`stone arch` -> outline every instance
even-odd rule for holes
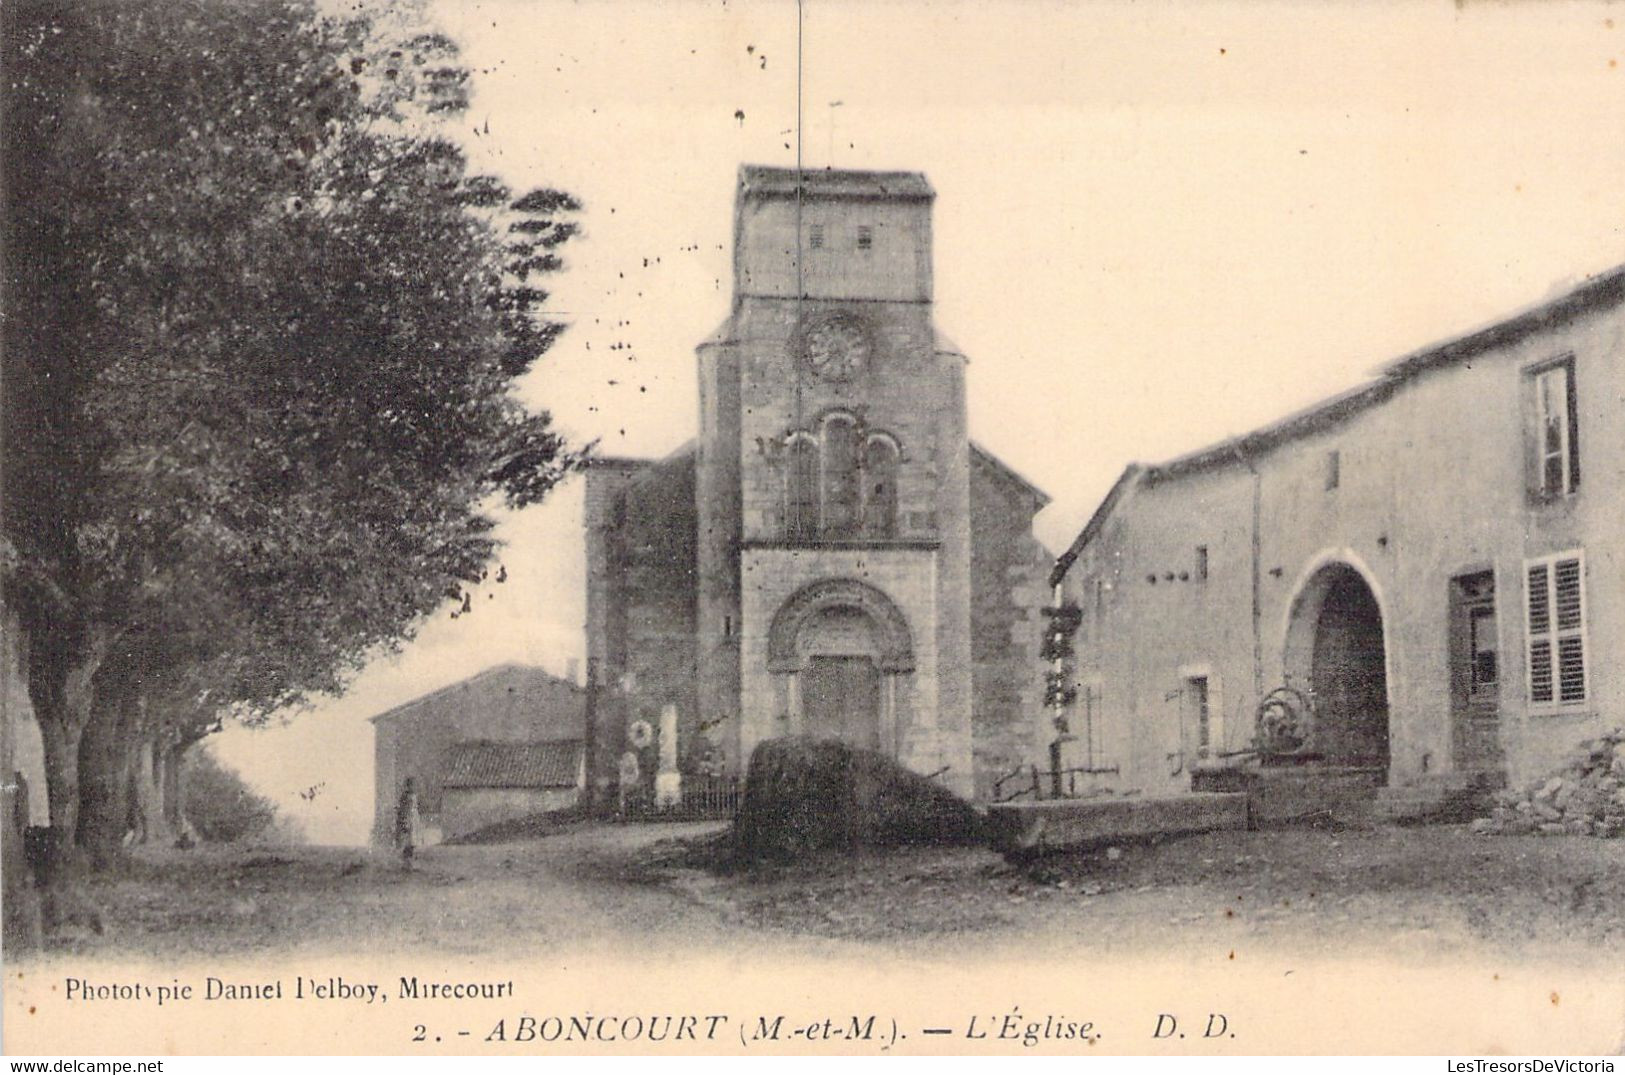
[[[1388,634],[1390,622],[1379,587],[1364,564],[1347,549],[1319,556],[1302,572],[1287,610],[1282,649],[1285,685],[1307,692],[1315,701],[1316,722],[1310,747],[1328,763],[1388,768],[1391,761],[1392,680]]]
[[[851,579],[831,579],[808,584],[792,595],[774,615],[768,634],[768,667],[772,672],[797,672],[801,661],[796,641],[807,621],[829,609],[851,609],[863,613],[872,623],[879,652],[877,663],[880,671],[890,674],[912,672],[915,667],[911,633],[904,614],[882,591],[866,583]]]

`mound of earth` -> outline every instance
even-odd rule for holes
[[[760,743],[752,754],[734,830],[735,853],[743,859],[790,860],[810,851],[927,844],[946,845],[977,843],[984,838],[984,820],[969,802],[879,753],[858,749],[837,741],[788,736]]]

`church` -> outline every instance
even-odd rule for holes
[[[598,457],[587,470],[584,519],[587,560],[587,765],[591,795],[602,805],[630,784],[676,798],[683,782],[740,778],[757,742],[790,734],[833,738],[885,754],[963,795],[987,798],[997,778],[1044,758],[1042,631],[1052,557],[1033,536],[1032,521],[1048,497],[967,436],[967,359],[933,324],[932,188],[921,173],[742,167],[735,190],[732,305],[724,324],[698,346],[699,436],[663,460]]]

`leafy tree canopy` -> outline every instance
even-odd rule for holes
[[[44,724],[84,725],[91,685],[109,664],[179,707],[264,714],[311,691],[331,690],[379,648],[399,644],[423,615],[478,576],[493,553],[491,505],[537,502],[582,456],[512,390],[562,329],[542,315],[538,277],[563,267],[554,250],[576,233],[574,197],[546,189],[517,197],[493,177],[476,175],[437,123],[467,107],[470,80],[451,40],[383,7],[324,17],[310,0],[18,1],[0,13],[7,92],[3,152],[5,198],[3,531],[8,598],[24,620],[36,713]]]

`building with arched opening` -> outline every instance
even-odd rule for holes
[[[884,753],[964,794],[986,795],[997,777],[1042,756],[1042,616],[1052,558],[1034,538],[1030,524],[1048,497],[967,438],[966,359],[933,325],[932,188],[919,173],[746,168],[741,171],[735,199],[734,291],[728,319],[699,349],[699,438],[662,461],[600,458],[588,468],[586,493],[589,769],[600,800],[629,785],[667,788],[705,776],[738,776],[757,742],[785,735],[829,736]]]
[[[1498,324],[1403,357],[1366,384],[1244,436],[1158,465],[1130,465],[1052,573],[1051,581],[1078,610],[1072,664],[1056,671],[1076,685],[1076,698],[1063,715],[1067,763],[1119,770],[1101,781],[1154,793],[1187,790],[1203,772],[1255,764],[1260,751],[1312,780],[1363,776],[1370,785],[1445,793],[1531,779],[1550,769],[1580,741],[1625,722],[1625,277],[1623,268]]]

